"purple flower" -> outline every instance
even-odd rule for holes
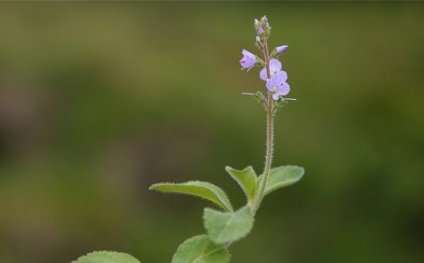
[[[277,59],[271,59],[269,62],[269,64],[271,76],[267,76],[267,72],[266,68],[263,68],[260,72],[260,78],[265,81],[269,78],[271,78],[271,77],[279,72],[283,72],[286,76],[287,79],[287,74],[285,71],[281,71],[282,67],[282,66],[281,62]]]
[[[266,85],[267,89],[272,93],[272,99],[277,100],[281,97],[279,96],[284,96],[288,94],[290,90],[290,85],[286,82],[287,78],[287,74],[283,74],[286,73],[282,71],[274,75],[269,79],[267,80]]]
[[[256,62],[256,56],[250,52],[244,49],[243,48],[242,55],[243,53],[243,58],[239,61],[242,67],[242,69],[247,69],[248,71],[253,67],[255,66]]]
[[[276,48],[277,53],[281,53],[285,52],[288,48],[288,45],[283,45]]]

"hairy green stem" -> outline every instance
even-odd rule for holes
[[[272,95],[270,91],[268,91],[267,101],[266,105],[267,117],[267,128],[266,149],[266,153],[265,164],[263,174],[263,179],[258,192],[253,203],[252,210],[253,214],[255,214],[259,208],[265,194],[266,185],[267,185],[272,164],[273,154],[274,125],[273,120],[274,122],[274,102],[272,98]],[[270,78],[271,74],[269,64],[270,59],[268,51],[267,40],[265,38],[263,48],[263,52],[266,65],[267,77]]]
[[[263,178],[253,206],[254,215],[259,208],[262,201],[264,197],[266,186],[268,182],[272,163],[273,155],[273,140],[274,134],[273,125],[274,127],[273,118],[274,117],[273,110],[273,103],[271,102],[267,109],[267,132],[266,149],[265,168],[264,166]],[[268,101],[272,100],[271,96],[268,96]]]

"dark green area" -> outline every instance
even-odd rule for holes
[[[169,262],[180,243],[192,236],[205,233],[201,219],[203,208],[207,203],[184,196],[165,195],[147,190],[152,183],[166,181],[203,180],[222,186],[229,194],[238,209],[244,200],[242,192],[223,168],[228,165],[239,170],[251,164],[259,175],[263,167],[265,136],[265,114],[252,98],[241,96],[241,92],[266,91],[257,70],[241,71],[238,63],[243,48],[255,52],[253,19],[266,14],[273,29],[271,45],[288,44],[290,49],[281,57],[292,89],[290,96],[298,99],[283,108],[276,120],[275,166],[293,164],[305,167],[305,177],[297,184],[269,195],[258,213],[252,234],[232,247],[232,262],[319,263],[357,262],[412,263],[424,262],[424,85],[424,5],[420,3],[251,3],[188,3],[69,3],[1,3],[0,12],[0,262],[17,263],[69,262],[92,250],[115,250],[132,254],[143,263]]]

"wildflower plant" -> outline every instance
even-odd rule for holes
[[[266,133],[266,154],[263,172],[258,176],[251,165],[240,170],[228,166],[224,169],[238,184],[244,192],[246,199],[246,204],[238,209],[234,209],[226,193],[219,187],[208,182],[198,181],[192,181],[181,183],[158,183],[153,185],[148,189],[166,193],[174,193],[190,195],[208,200],[217,206],[213,208],[204,208],[203,221],[206,233],[188,239],[179,246],[172,259],[171,263],[226,263],[230,261],[229,247],[235,242],[243,238],[250,233],[253,227],[255,217],[263,201],[265,196],[276,190],[295,183],[303,177],[304,171],[302,167],[291,165],[281,166],[272,168],[274,136],[274,119],[278,111],[290,101],[295,100],[287,97],[291,89],[287,82],[288,76],[284,70],[279,58],[288,49],[287,45],[278,46],[269,52],[268,41],[271,34],[271,28],[265,15],[260,20],[254,19],[254,27],[257,35],[255,41],[256,46],[263,55],[260,57],[244,49],[242,51],[243,56],[239,62],[242,68],[248,71],[255,67],[262,67],[259,73],[259,78],[263,81],[265,95],[260,91],[253,93],[242,93],[256,99],[265,109],[267,122]],[[113,262],[140,263],[130,255],[114,252],[95,252],[79,258],[75,263]]]

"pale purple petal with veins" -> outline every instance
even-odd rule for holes
[[[284,96],[288,94],[290,91],[290,87],[288,83],[287,82],[283,82],[282,84],[283,85],[278,88],[278,92],[280,96]]]
[[[288,76],[286,71],[281,71],[276,74],[280,74],[282,79],[282,81],[287,81]]]
[[[282,66],[281,62],[277,59],[274,58],[269,61],[270,69],[271,72],[277,72],[281,70]]]
[[[278,75],[275,75],[273,76],[269,79],[266,81],[266,86],[268,90],[272,92],[276,91],[277,87],[280,85],[279,80],[279,79]]]
[[[271,76],[268,77],[271,77],[281,71],[282,67],[282,65],[280,61],[276,59],[271,59],[269,63],[270,70]],[[263,68],[260,72],[260,78],[265,81],[268,79],[266,68]],[[287,75],[286,72],[285,74]]]

